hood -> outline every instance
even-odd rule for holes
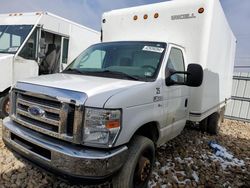
[[[14,57],[14,54],[12,54],[0,53],[0,60],[5,59],[9,58]],[[0,62],[1,62],[2,61],[0,61]]]
[[[61,74],[54,74],[31,78],[21,81],[22,83],[26,83],[43,86],[55,88],[80,92],[86,94],[88,98],[85,104],[86,106],[97,107],[102,108],[107,100],[112,96],[119,92],[123,90],[143,84],[145,82],[126,80],[101,77],[80,75],[68,74],[59,73]]]

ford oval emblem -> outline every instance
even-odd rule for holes
[[[32,106],[28,108],[28,111],[31,115],[36,116],[40,116],[40,117],[44,115],[45,113],[45,111],[44,110],[37,106]]]

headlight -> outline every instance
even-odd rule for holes
[[[89,145],[94,145],[98,144],[99,145],[105,145],[111,147],[115,140],[120,130],[121,122],[121,111],[119,110],[110,110],[91,108],[86,108],[85,112],[84,127],[83,140],[84,144]]]

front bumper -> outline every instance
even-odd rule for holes
[[[125,161],[127,157],[127,147],[123,146],[115,149],[108,150],[87,148],[88,147],[74,145],[70,143],[59,140],[42,134],[26,128],[14,122],[7,117],[3,122],[3,140],[6,145],[21,155],[27,158],[31,161],[53,172],[67,176],[86,179],[102,179],[111,176],[115,172],[121,168]]]

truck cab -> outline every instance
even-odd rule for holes
[[[73,177],[78,177],[102,180],[112,175],[121,168],[129,154],[127,143],[136,142],[133,147],[138,147],[140,142],[145,142],[144,137],[138,137],[134,135],[147,135],[145,152],[150,154],[147,158],[143,156],[139,159],[143,164],[142,171],[146,171],[145,180],[137,180],[145,183],[149,176],[152,163],[154,159],[154,147],[159,146],[178,135],[182,131],[188,117],[188,106],[189,92],[188,87],[196,87],[202,84],[202,66],[192,64],[187,67],[185,60],[185,49],[179,46],[164,42],[142,41],[120,41],[95,44],[86,50],[78,57],[61,73],[32,78],[18,82],[12,91],[11,100],[13,105],[10,116],[4,120],[3,137],[5,143],[33,161],[46,168],[52,167],[57,173]],[[150,137],[153,141],[149,141]]]
[[[0,15],[0,63],[1,68],[0,73],[1,77],[0,86],[0,117],[2,118],[8,115],[9,109],[9,92],[11,88],[17,80],[40,75],[56,73],[61,71],[83,50],[91,44],[99,41],[99,33],[47,12],[39,12],[35,13],[25,13],[3,14]],[[86,40],[85,42],[76,44],[75,40],[79,35],[83,36],[81,40]],[[71,46],[74,52],[68,51]],[[73,28],[70,32],[70,27]]]

